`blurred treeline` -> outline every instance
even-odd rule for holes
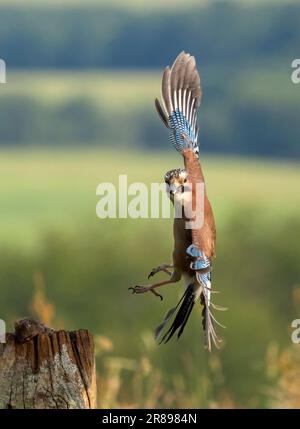
[[[30,7],[25,1],[23,6],[1,6],[0,31],[0,52],[12,68],[69,68],[73,69],[104,68],[161,68],[168,58],[173,59],[182,49],[193,52],[201,63],[224,67],[224,64],[248,67],[267,60],[289,60],[298,52],[300,35],[300,5],[286,1],[278,2],[250,2],[246,0],[242,2],[222,1],[212,1],[207,4],[184,8],[155,8],[144,13],[120,7],[106,7],[89,5],[88,1],[86,7],[64,6],[64,2],[59,6]]]
[[[0,144],[55,144],[81,142],[92,144],[117,143],[128,147],[137,144],[141,147],[153,148],[166,136],[154,112],[153,99],[160,91],[160,74],[164,66],[171,62],[182,49],[196,55],[202,78],[204,96],[200,114],[201,136],[204,151],[282,157],[300,157],[300,148],[295,136],[299,134],[299,104],[300,88],[291,83],[291,61],[299,56],[300,24],[300,5],[292,2],[263,2],[259,3],[226,1],[178,9],[156,8],[142,12],[133,8],[94,5],[80,6],[10,6],[0,5],[0,57],[6,60],[8,69],[7,86],[12,85],[11,70],[47,70],[51,78],[51,69],[79,71],[78,88],[89,78],[84,72],[91,69],[130,70],[156,70],[152,98],[145,98],[128,110],[127,101],[123,97],[123,91],[128,90],[128,82],[124,78],[124,86],[115,90],[112,81],[111,98],[118,101],[119,109],[115,110],[99,97],[99,103],[95,103],[92,97],[83,94],[71,97],[63,95],[49,105],[41,99],[40,94],[3,93],[0,99]],[[131,82],[131,90],[134,98],[135,83]],[[122,73],[118,79],[122,81]]]

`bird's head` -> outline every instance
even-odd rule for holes
[[[169,196],[172,201],[173,203],[175,198],[181,199],[184,191],[184,187],[187,181],[187,172],[183,169],[174,169],[167,172],[164,177],[166,185],[166,189]]]

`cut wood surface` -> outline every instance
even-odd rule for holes
[[[44,408],[83,409],[96,407],[96,381],[94,351],[94,345],[92,335],[86,330],[81,329],[77,331],[55,331],[31,319],[23,319],[15,324],[16,332],[6,334],[6,343],[0,345],[0,408],[22,408],[39,409]]]

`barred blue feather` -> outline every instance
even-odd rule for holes
[[[196,271],[196,276],[200,284],[205,288],[210,288],[211,276],[211,259],[207,258],[203,251],[199,249],[193,244],[187,248],[186,253],[193,259],[190,265],[191,269]],[[209,272],[201,272],[201,271],[209,269]]]
[[[188,255],[195,258],[201,256],[201,251],[193,244],[192,244],[187,248],[186,252]]]
[[[199,250],[197,246],[193,244],[192,244],[186,249],[186,253],[190,256],[194,258],[201,258],[205,260],[205,261],[209,261],[209,260],[201,250]]]
[[[203,315],[203,320],[202,322],[205,333],[207,347],[210,351],[211,347],[211,340],[217,348],[222,340],[218,336],[215,330],[214,322],[221,326],[219,322],[215,318],[211,312],[210,307],[211,306],[216,309],[225,309],[211,303],[211,262],[202,251],[193,244],[187,248],[186,252],[193,260],[190,265],[191,269],[195,270],[195,273],[197,281],[202,288],[202,291],[200,297],[200,303],[204,306]],[[209,269],[209,271],[203,272],[204,269]]]
[[[182,134],[185,134],[192,145],[194,151],[198,156],[198,149],[197,136],[191,125],[186,118],[182,112],[177,108],[172,114],[169,118],[169,126],[171,130],[170,139],[172,143],[176,150],[180,152],[187,147],[187,140],[183,139]]]

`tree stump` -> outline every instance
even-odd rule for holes
[[[0,344],[0,409],[9,408],[23,409],[27,408],[34,409],[49,409],[53,408],[62,409],[83,409],[96,407],[96,381],[93,336],[86,330],[81,329],[77,331],[55,331],[31,319],[24,319],[15,323],[15,334],[6,333],[6,344]]]

